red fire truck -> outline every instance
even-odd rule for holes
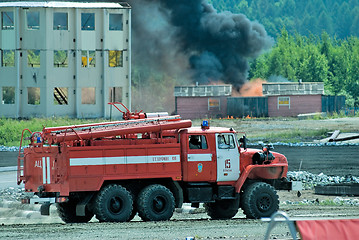
[[[260,150],[246,148],[246,138],[231,128],[210,127],[208,121],[204,121],[201,127],[191,127],[191,120],[181,120],[180,116],[164,116],[139,112],[131,113],[127,110],[123,112],[125,120],[81,125],[43,128],[42,132],[33,132],[24,128],[23,135],[27,131],[31,133],[30,144],[19,153],[18,166],[18,184],[25,182],[25,192],[34,192],[36,197],[23,199],[24,203],[41,203],[41,213],[48,216],[50,204],[56,204],[59,215],[65,223],[88,222],[94,215],[100,222],[119,222],[130,221],[137,214],[145,221],[170,220],[176,207],[180,209],[183,203],[192,203],[192,207],[203,203],[207,213],[213,219],[231,219],[241,207],[248,218],[268,217],[278,209],[279,202],[276,190],[291,190],[291,183],[286,178],[288,168],[287,159],[281,154],[274,152],[267,146]]]

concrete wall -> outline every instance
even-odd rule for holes
[[[191,86],[176,86],[174,90],[174,93],[175,97],[192,97],[196,96],[200,97],[211,96],[231,96],[232,92],[232,85],[201,85],[195,86],[197,85],[193,85]]]
[[[262,91],[264,96],[273,95],[309,95],[324,94],[324,83],[320,82],[311,82],[295,83],[289,82],[291,83],[262,83]]]
[[[321,112],[322,108],[321,95],[283,95],[279,96],[268,96],[268,117],[289,116],[296,116],[299,114],[308,113]],[[280,104],[280,98],[282,98],[282,102]],[[289,99],[289,103],[284,102]]]
[[[118,94],[124,104],[130,107],[131,88],[130,83],[130,66],[131,38],[130,27],[131,23],[130,8],[124,7],[119,4],[110,4],[108,9],[105,4],[100,7],[95,4],[79,3],[71,5],[73,3],[65,3],[58,5],[44,6],[48,3],[31,3],[24,8],[23,3],[0,4],[0,12],[12,12],[15,24],[12,29],[0,29],[0,49],[4,54],[4,50],[11,50],[15,52],[14,66],[9,67],[0,63],[0,116],[10,117],[55,116],[66,116],[83,118],[104,117],[110,117],[110,106],[106,103],[110,101],[110,89],[115,88],[122,92]],[[53,30],[54,13],[68,13],[68,30]],[[94,13],[95,19],[95,30],[82,30],[81,13]],[[109,14],[122,14],[123,30],[109,30]],[[109,51],[122,51],[123,66],[109,67]],[[68,104],[55,104],[54,97],[54,88],[63,88],[67,90]],[[39,29],[29,29],[27,23],[27,12],[39,12]],[[40,50],[40,67],[28,66],[28,50]],[[54,62],[55,51],[66,51],[68,65],[64,67],[55,67]],[[15,87],[15,103],[4,103],[3,98],[4,87]],[[40,89],[40,104],[29,104],[28,98],[29,92],[29,87]],[[82,65],[82,51],[92,52],[96,63],[93,67]],[[90,104],[84,103],[82,96],[87,88],[95,89],[95,100]],[[112,111],[112,117],[119,117],[122,115],[116,111]]]

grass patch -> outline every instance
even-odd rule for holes
[[[47,127],[64,126],[80,124],[98,122],[101,120],[97,119],[81,119],[59,118],[34,118],[26,120],[19,120],[7,118],[0,118],[0,145],[9,146],[19,146],[20,143],[22,130],[26,128],[33,132],[42,131],[43,127]],[[26,136],[30,134],[24,135]]]

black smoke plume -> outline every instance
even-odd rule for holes
[[[204,0],[129,0],[132,7],[132,35],[133,63],[151,68],[171,74],[177,77],[189,78],[194,82],[202,84],[220,80],[234,85],[238,89],[246,80],[249,67],[248,60],[257,56],[272,45],[273,40],[267,34],[263,26],[257,22],[252,22],[242,14],[233,14],[229,12],[218,12]]]

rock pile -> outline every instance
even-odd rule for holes
[[[313,189],[315,186],[320,185],[338,184],[343,183],[359,183],[359,177],[351,176],[353,175],[339,176],[329,176],[323,173],[318,174],[318,175],[310,173],[306,171],[289,171],[287,175],[288,179],[291,181],[301,181],[303,184],[303,189],[308,190]]]

